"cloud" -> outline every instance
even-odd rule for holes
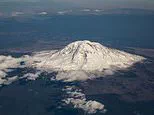
[[[47,15],[48,13],[44,11],[37,14],[41,15]]]
[[[63,99],[63,102],[67,105],[71,104],[75,108],[81,109],[90,114],[93,114],[99,111],[104,112],[107,110],[105,108],[104,110],[104,105],[99,102],[91,100],[87,100],[85,94],[81,92],[83,91],[75,86],[67,86],[62,90],[66,92],[66,97],[68,98]]]
[[[13,77],[5,79],[6,80],[2,83],[5,85],[8,85],[12,83],[13,82],[18,80],[18,76],[13,76]]]
[[[39,76],[41,73],[42,72],[37,72],[35,73],[27,73],[23,75],[24,76],[20,78],[22,79],[23,78],[27,78],[29,80],[36,80]]]
[[[85,81],[89,79],[95,79],[101,77],[109,76],[114,74],[116,71],[117,70],[108,69],[101,72],[99,72],[97,73],[98,72],[93,73],[80,70],[76,71],[59,71],[57,75],[56,76],[55,80],[60,80],[66,82],[81,81]]]
[[[14,58],[10,56],[0,56],[0,70],[5,70],[9,68],[15,68],[19,66],[21,61],[21,59],[19,58]]]
[[[6,72],[5,72],[1,70],[0,71],[0,78],[3,78],[7,75]]]
[[[77,81],[83,81],[87,80],[89,76],[86,72],[82,71],[69,71],[67,72],[60,72],[56,75],[56,79],[58,80],[62,80],[66,82]]]
[[[7,74],[7,72],[11,71],[11,69],[16,68],[20,66],[20,63],[22,59],[20,58],[14,58],[10,56],[4,56],[0,55],[0,85],[5,84],[9,84],[14,81],[15,78],[16,80],[16,76],[12,78],[6,78]]]

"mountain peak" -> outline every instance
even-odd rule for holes
[[[107,48],[105,47],[100,44],[95,42],[91,42],[87,40],[83,40],[85,41],[78,41],[71,43],[65,47],[65,48],[61,50],[61,53],[66,53],[64,54],[72,53],[76,53],[74,54],[80,53],[82,54],[85,53],[83,54],[92,53],[90,54],[100,52],[102,50]]]

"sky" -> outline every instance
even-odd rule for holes
[[[154,0],[0,0],[0,7],[2,7],[2,2],[4,5],[4,1],[6,6],[7,4],[12,3],[24,3],[29,2],[29,4],[32,3],[42,4],[42,3],[45,5],[41,7],[48,7],[53,6],[53,3],[55,3],[57,4],[53,7],[58,7],[58,5],[62,6],[66,6],[67,8],[72,7],[78,7],[95,8],[107,9],[122,8],[135,8],[146,9],[150,9],[154,10]],[[4,9],[4,6],[3,7]]]

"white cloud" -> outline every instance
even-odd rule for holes
[[[29,80],[36,80],[39,76],[41,73],[42,72],[38,72],[34,73],[28,73],[24,75],[22,75],[24,76],[20,78],[22,79],[23,78],[27,78]]]
[[[116,72],[114,71],[116,70],[108,69],[103,71],[104,75],[112,75]]]
[[[7,72],[11,71],[11,68],[16,68],[20,66],[20,63],[22,59],[20,58],[14,58],[10,56],[4,56],[0,55],[0,85],[3,84],[9,84],[14,81],[14,80],[16,77],[9,78],[5,78],[7,74]]]
[[[62,80],[67,82],[76,81],[84,81],[88,79],[88,74],[85,73],[87,72],[81,71],[71,71],[67,72],[60,72],[56,75],[56,79],[58,80]]]
[[[78,108],[83,110],[88,113],[93,114],[97,112],[98,111],[104,112],[105,111],[104,106],[104,105],[99,102],[91,100],[87,100],[85,94],[82,93],[82,90],[74,86],[67,86],[62,90],[66,92],[67,96],[66,97],[68,98],[63,99],[63,102],[68,105],[70,104],[73,105],[74,108]]]
[[[0,78],[4,78],[6,76],[6,72],[5,72],[1,70],[0,71]]]
[[[9,78],[5,79],[4,83],[2,84],[8,85],[12,83],[13,82],[18,80],[18,76],[16,76]]]
[[[64,10],[62,11],[58,11],[57,14],[62,15],[67,14],[72,12],[72,10]]]
[[[88,9],[84,9],[80,11],[89,12],[92,10]]]
[[[23,15],[25,13],[23,12],[12,12],[11,16],[16,16]]]
[[[37,13],[40,15],[47,15],[48,13],[44,11],[44,12]]]
[[[19,66],[21,61],[21,59],[19,58],[14,58],[10,56],[0,56],[0,70],[5,70],[9,68],[15,68]]]

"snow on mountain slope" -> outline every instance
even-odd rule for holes
[[[78,70],[89,71],[102,71],[113,68],[127,68],[131,66],[135,63],[139,62],[146,59],[140,56],[134,55],[121,51],[114,49],[109,48],[102,45],[98,43],[94,42],[86,41],[87,40],[83,41],[77,41],[72,43],[68,45],[63,49],[56,51],[52,51],[40,52],[33,55],[31,61],[28,63],[32,63],[33,67],[35,67],[39,69],[49,70],[66,71],[70,71],[74,70],[74,71]]]

